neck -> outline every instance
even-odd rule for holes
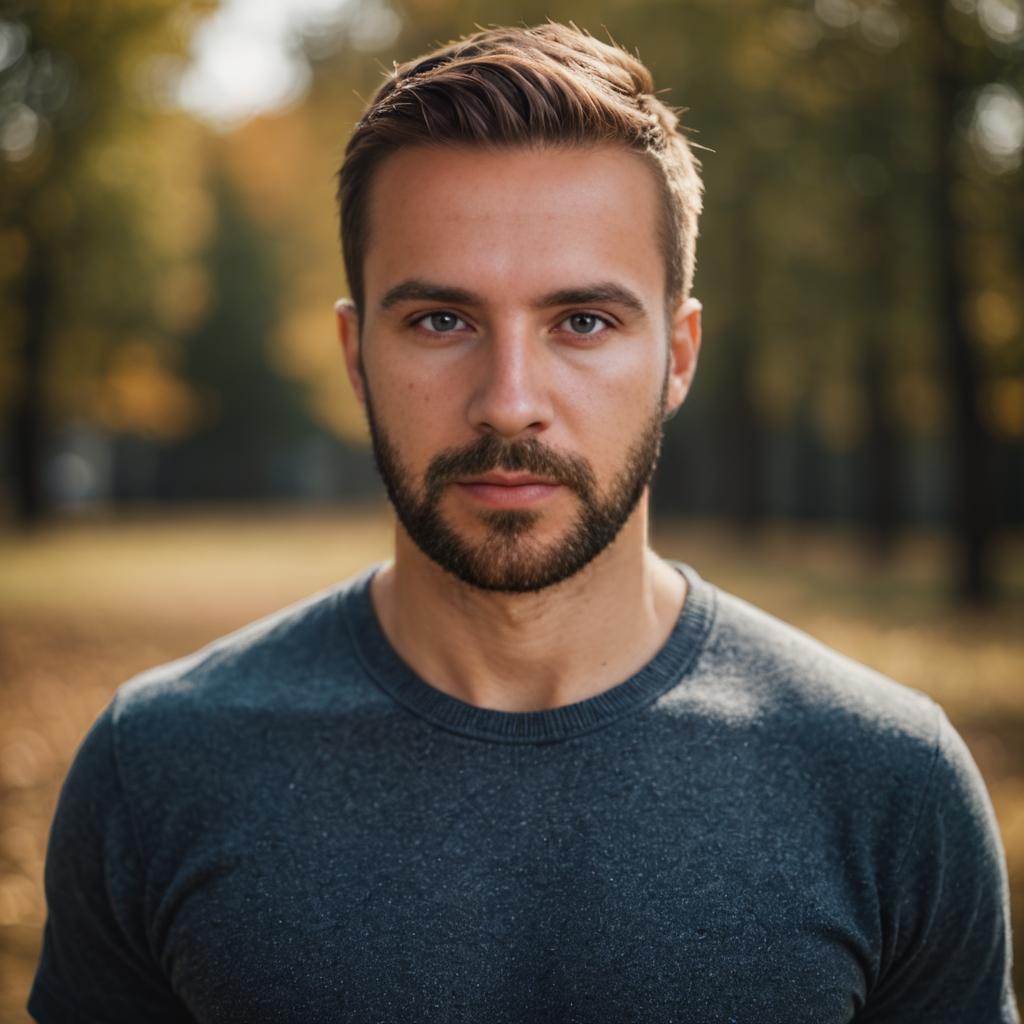
[[[396,526],[395,560],[376,573],[370,593],[388,642],[419,676],[434,687],[475,706],[508,711],[542,710],[581,701],[620,683],[641,669],[666,642],[680,615],[686,587],[683,577],[650,549],[647,540],[647,499],[646,494],[614,542],[577,575],[537,593],[513,594],[479,590],[451,576],[423,554],[400,525]]]

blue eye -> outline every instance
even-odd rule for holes
[[[603,317],[591,313],[579,312],[566,317],[561,323],[570,325],[570,333],[584,336],[602,333],[604,329],[610,326],[610,322]]]
[[[457,325],[466,323],[455,314],[447,311],[441,311],[427,314],[415,321],[416,325],[420,326],[432,333],[447,333],[457,329]]]

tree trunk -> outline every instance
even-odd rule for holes
[[[892,372],[890,355],[895,341],[891,331],[895,267],[893,257],[895,247],[891,227],[891,189],[887,184],[862,203],[864,230],[864,260],[866,289],[865,318],[861,372],[867,418],[864,443],[863,526],[870,555],[879,563],[889,560],[903,517],[900,464],[901,460],[901,437],[894,421],[890,390]]]
[[[934,175],[931,193],[931,218],[936,237],[935,258],[938,324],[944,350],[952,417],[952,484],[951,507],[957,552],[956,596],[971,604],[987,603],[993,596],[990,555],[996,516],[992,478],[993,444],[981,414],[982,371],[967,316],[969,281],[963,262],[964,238],[953,203],[957,176],[955,153],[957,103],[962,90],[952,70],[937,60],[929,69],[934,115]]]
[[[735,317],[731,332],[730,363],[724,374],[722,411],[724,415],[722,435],[727,455],[723,469],[724,501],[728,516],[740,534],[751,539],[763,523],[764,509],[762,429],[758,413],[754,367],[758,321],[756,305],[756,285],[758,274],[753,204],[752,196],[739,196],[734,212],[736,259]]]
[[[46,364],[50,345],[51,307],[53,299],[53,269],[47,246],[30,234],[28,256],[22,290],[22,304],[24,323],[20,356],[20,378],[11,415],[10,437],[14,485],[14,511],[17,522],[28,529],[48,518],[49,505],[44,476],[48,416],[46,388]]]

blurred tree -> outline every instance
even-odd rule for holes
[[[266,497],[275,495],[274,457],[310,431],[299,387],[277,375],[272,364],[271,343],[279,321],[280,277],[273,243],[252,217],[231,181],[218,168],[215,158],[210,187],[217,223],[203,260],[211,292],[204,315],[182,339],[182,372],[196,391],[201,404],[200,417],[187,437],[166,449],[162,456],[165,496],[192,498]]]
[[[160,67],[151,60],[183,52],[195,17],[212,6],[207,0],[150,0],[146,3],[108,2],[76,5],[6,1],[0,15],[0,214],[7,257],[0,268],[0,301],[10,328],[2,351],[2,404],[6,415],[15,514],[22,523],[33,524],[47,513],[42,463],[54,408],[54,386],[59,367],[78,373],[77,390],[100,372],[104,353],[118,340],[152,325],[152,263],[145,233],[136,222],[138,191],[131,189],[131,165],[120,166],[115,141],[151,123],[155,113],[145,105],[145,72],[159,77]],[[92,272],[114,248],[118,270],[131,272],[131,282],[101,279]],[[61,352],[62,341],[81,345],[74,353]]]
[[[865,439],[868,524],[878,549],[900,519],[896,485],[901,476],[891,398],[895,356],[906,361],[908,336],[898,328],[914,290],[896,288],[912,254],[928,272],[913,282],[925,298],[918,319],[927,325],[932,361],[942,381],[950,464],[949,508],[957,552],[955,589],[964,601],[983,602],[992,596],[991,552],[999,516],[993,473],[995,450],[988,405],[994,367],[987,365],[984,342],[970,314],[977,281],[978,222],[967,211],[964,198],[973,184],[977,209],[991,209],[1000,202],[996,181],[969,158],[971,112],[982,89],[1013,80],[1019,101],[1022,69],[1019,47],[1024,16],[1014,0],[918,0],[898,6],[883,0],[817,0],[806,8],[821,22],[823,40],[807,66],[831,77],[845,95],[842,125],[846,147],[857,162],[852,181],[860,214],[855,223],[866,299],[859,317],[868,428]],[[983,26],[1000,6],[1007,39],[1001,45]],[[904,260],[892,259],[899,246]]]
[[[348,385],[335,332],[333,305],[345,292],[333,206],[333,179],[345,139],[339,124],[354,123],[360,104],[350,88],[317,78],[305,104],[282,115],[261,117],[243,126],[222,141],[224,173],[245,200],[245,206],[265,236],[273,241],[277,271],[278,310],[268,343],[268,357],[275,371],[287,380],[301,385],[308,416],[319,426],[340,439],[361,444],[369,441],[362,414]],[[355,83],[348,66],[341,81]]]
[[[962,190],[964,172],[961,158],[964,118],[978,90],[1016,71],[1019,84],[1023,67],[1019,51],[994,47],[983,29],[984,12],[965,4],[938,4],[930,0],[917,0],[907,5],[919,35],[923,75],[931,106],[930,130],[933,156],[930,192],[930,222],[934,232],[935,277],[939,334],[943,345],[952,416],[954,471],[954,524],[960,545],[957,588],[965,599],[978,604],[992,599],[991,548],[997,524],[996,496],[993,483],[994,445],[985,409],[987,382],[980,341],[969,316],[973,286],[969,268],[969,228],[957,206],[957,193]]]

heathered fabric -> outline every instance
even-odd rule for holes
[[[46,860],[49,922],[29,1010],[40,1022],[258,1024],[265,1022],[466,1022],[808,1024],[871,1022],[984,1024],[1018,1021],[1009,979],[1009,930],[1004,856],[984,785],[962,741],[934,702],[839,654],[701,578],[691,566],[674,563],[691,585],[682,614],[667,644],[638,674],[596,697],[548,711],[513,713],[472,707],[426,684],[389,647],[368,596],[372,567],[358,577],[122,686],[79,750],[62,792]]]

